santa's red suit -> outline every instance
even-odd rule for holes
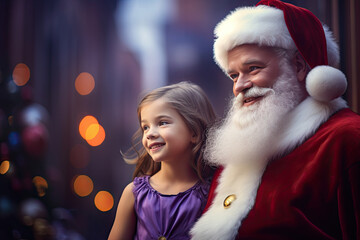
[[[302,143],[288,154],[281,158],[272,160],[267,166],[261,178],[261,171],[252,170],[248,165],[246,171],[241,171],[242,166],[238,166],[230,164],[218,170],[213,180],[205,212],[192,231],[194,239],[298,239],[360,239],[360,117],[345,106],[341,99],[337,99],[330,103],[321,105],[309,98],[302,103],[295,110],[292,123],[284,131],[291,135],[288,144],[288,148],[300,139]],[[236,197],[228,207],[224,207],[224,201],[230,194]],[[318,127],[317,121],[325,122]],[[286,143],[280,148],[286,150]]]

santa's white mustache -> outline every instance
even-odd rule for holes
[[[254,86],[244,92],[238,94],[235,98],[233,104],[237,105],[238,106],[242,106],[245,98],[257,97],[271,95],[269,94],[273,94],[276,92],[271,88],[264,88],[256,86]]]

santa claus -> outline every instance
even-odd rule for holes
[[[254,7],[237,8],[215,27],[214,60],[233,82],[233,90],[235,97],[224,120],[209,131],[205,157],[209,163],[218,167],[212,183],[205,212],[192,229],[192,240],[229,239],[360,239],[360,117],[349,109],[341,96],[345,92],[347,83],[344,74],[336,68],[339,61],[338,47],[330,31],[309,10],[276,0],[262,0]]]

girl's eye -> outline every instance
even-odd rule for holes
[[[162,126],[163,125],[167,125],[169,123],[165,121],[160,121],[159,125]]]
[[[143,131],[149,130],[148,129],[149,127],[145,125],[145,126],[142,127]]]

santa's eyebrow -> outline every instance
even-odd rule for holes
[[[265,64],[260,60],[254,59],[250,59],[246,61],[242,64],[245,65],[261,65]]]
[[[262,65],[260,66],[264,65],[264,62],[260,60],[256,59],[249,59],[242,63],[243,66],[254,65]],[[225,72],[229,75],[234,72],[237,72],[235,71],[236,70],[230,69]]]
[[[228,69],[230,70],[227,70],[226,74],[227,72],[227,75],[229,75],[235,71],[232,69]]]

